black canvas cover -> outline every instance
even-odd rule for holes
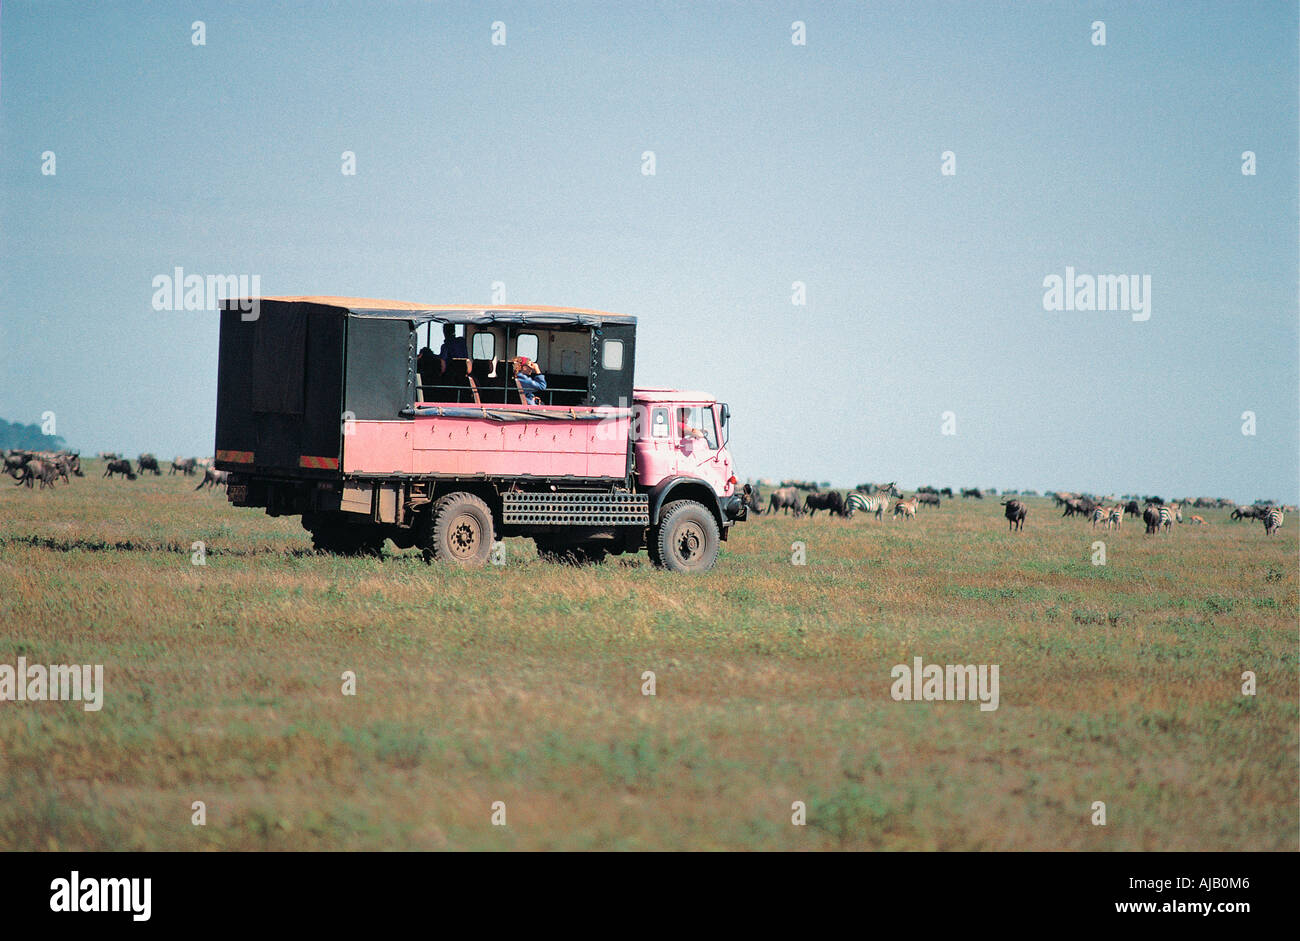
[[[342,433],[345,312],[326,306],[263,300],[255,320],[244,320],[239,309],[222,310],[221,318],[215,450],[222,469],[289,471],[310,476],[332,475],[338,472],[311,459],[339,459]],[[254,455],[252,464],[221,459],[222,451]]]
[[[307,324],[307,308],[300,304],[275,309],[274,316],[258,318],[254,323],[251,371],[253,411],[302,416],[307,373],[306,348]]]

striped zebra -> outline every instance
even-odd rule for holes
[[[1282,525],[1284,518],[1284,513],[1282,509],[1277,507],[1273,507],[1266,510],[1261,518],[1265,528],[1266,535],[1270,536],[1274,534],[1278,528]]]
[[[1181,508],[1179,504],[1176,503],[1172,504],[1162,504],[1157,508],[1160,516],[1160,528],[1164,531],[1168,531],[1175,520],[1181,524],[1182,520]]]
[[[896,519],[901,515],[906,519],[915,518],[918,502],[918,498],[915,496],[907,500],[899,500],[894,507],[894,518]]]
[[[901,496],[896,487],[894,482],[878,486],[874,494],[868,495],[856,490],[849,493],[846,503],[846,515],[851,518],[856,511],[873,513],[877,520],[882,520],[884,512],[888,509],[891,496]]]

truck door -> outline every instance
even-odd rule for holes
[[[643,406],[638,404],[634,410],[633,429],[638,480],[645,486],[652,486],[676,474],[679,457],[669,407],[664,405],[653,405]]]
[[[710,405],[684,405],[673,407],[674,435],[678,474],[698,477],[708,482],[720,496],[725,492],[731,472],[729,459],[720,453],[720,432],[714,407]]]

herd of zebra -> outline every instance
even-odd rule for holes
[[[1282,524],[1287,510],[1294,512],[1295,508],[1278,506],[1264,501],[1248,506],[1238,505],[1222,498],[1203,498],[1189,499],[1179,502],[1168,502],[1157,496],[1140,497],[1127,495],[1108,507],[1103,501],[1089,495],[1060,492],[1049,494],[1063,511],[1062,517],[1076,516],[1091,521],[1093,528],[1119,529],[1125,517],[1141,518],[1147,534],[1168,533],[1174,524],[1184,522],[1183,508],[1225,508],[1232,505],[1231,520],[1256,519],[1263,523],[1267,535],[1273,535]],[[1189,525],[1203,526],[1208,524],[1202,515],[1188,514]]]
[[[746,504],[754,515],[778,513],[814,517],[819,510],[826,510],[829,515],[850,519],[860,512],[870,514],[881,521],[892,508],[893,519],[915,519],[918,507],[925,505],[940,507],[942,497],[954,498],[952,488],[919,487],[910,499],[892,482],[878,485],[861,484],[844,494],[814,482],[786,481],[771,491],[766,508],[761,499],[760,483],[746,485]],[[1273,535],[1282,524],[1286,511],[1295,509],[1262,501],[1250,506],[1237,505],[1225,499],[1199,498],[1170,503],[1157,496],[1134,496],[1101,498],[1067,492],[1047,492],[1048,496],[1063,510],[1062,516],[1090,520],[1093,528],[1120,529],[1126,517],[1141,518],[1148,534],[1169,533],[1176,523],[1184,523],[1183,508],[1233,507],[1231,520],[1258,519],[1263,523],[1267,535]],[[1005,491],[1009,499],[1000,502],[1010,531],[1023,531],[1028,508],[1023,500],[1011,496],[1012,491]],[[959,490],[962,498],[984,499],[984,493],[978,487]],[[1204,516],[1189,513],[1189,525],[1207,525]],[[1016,496],[1037,496],[1031,490]]]
[[[41,452],[26,450],[6,450],[3,454],[4,467],[3,472],[15,478],[17,485],[26,485],[29,489],[39,482],[39,489],[53,488],[60,479],[65,483],[71,483],[71,476],[84,477],[79,453],[71,451]],[[156,456],[147,452],[139,455],[133,468],[132,461],[112,452],[101,452],[98,456],[105,464],[104,478],[110,478],[119,475],[133,481],[148,472],[161,477],[162,471]],[[211,459],[187,458],[177,456],[172,460],[170,474],[180,473],[186,476],[194,476],[202,469],[203,478],[195,489],[224,487],[228,481],[228,473],[213,468]]]
[[[787,481],[770,493],[766,513],[773,514],[779,512],[797,517],[805,515],[812,517],[820,510],[848,519],[860,512],[871,514],[880,521],[891,508],[894,518],[915,519],[918,507],[924,505],[940,507],[942,495],[952,497],[952,489],[939,490],[929,487],[919,488],[913,496],[907,499],[894,482],[879,485],[861,484],[844,495],[835,490],[823,490],[819,484]],[[749,510],[756,515],[764,513],[759,484],[750,485],[746,500]]]

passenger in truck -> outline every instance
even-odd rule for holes
[[[453,359],[469,359],[469,354],[465,337],[456,337],[454,324],[443,324],[443,341],[439,355],[442,366],[442,372],[446,372]]]
[[[683,408],[679,409],[678,416],[680,435],[683,439],[699,439],[707,437],[705,432],[689,424],[690,409]]]
[[[420,350],[417,360],[417,369],[420,385],[425,388],[433,385],[441,372],[441,364],[430,348],[426,346]]]
[[[547,390],[545,377],[536,362],[532,361],[527,357],[516,357],[511,362],[514,373],[514,377],[523,403],[529,405],[541,405],[540,397],[535,393]]]

